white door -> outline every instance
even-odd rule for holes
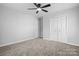
[[[60,16],[62,17],[57,17],[53,19],[50,19],[50,39],[53,40],[62,42],[66,42],[67,36],[67,21],[66,16]]]
[[[49,36],[50,40],[54,40],[57,41],[58,39],[57,35],[58,37],[58,31],[57,26],[58,28],[58,23],[56,18],[52,19],[50,19],[50,35]]]
[[[67,38],[67,20],[66,16],[60,16],[62,17],[58,18],[58,41],[62,42],[66,42]]]

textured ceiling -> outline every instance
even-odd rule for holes
[[[71,8],[78,6],[78,4],[76,3],[51,3],[50,2],[51,6],[52,7],[44,8],[50,12],[46,13],[42,11],[40,11],[38,15],[45,15],[50,13],[54,13],[55,12],[60,11]],[[28,14],[26,13],[36,15],[35,11],[36,12],[37,11],[33,10],[27,10],[27,8],[30,8],[33,7],[31,8],[35,7],[32,3],[4,3],[1,5],[6,6],[13,9],[23,13]],[[42,5],[45,5],[45,3],[42,3]]]

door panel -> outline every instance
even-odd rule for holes
[[[67,36],[67,21],[66,16],[62,16],[60,17],[56,17],[52,19],[50,19],[50,39],[53,40],[57,41],[66,42]]]
[[[58,19],[58,41],[66,42],[67,36],[67,20],[65,16],[62,16],[62,17]]]
[[[57,33],[58,30],[57,28],[58,26],[57,19],[55,17],[54,19],[50,19],[50,39],[53,40],[57,41],[58,40],[58,36],[57,38],[58,35],[58,31]]]

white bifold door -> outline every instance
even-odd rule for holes
[[[61,16],[59,17],[55,17],[50,19],[50,32],[49,36],[50,40],[58,41],[62,42],[66,42],[67,38],[67,17],[65,16]]]

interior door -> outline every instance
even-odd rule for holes
[[[49,34],[50,40],[52,40],[58,41],[58,22],[56,18],[52,18],[54,19],[50,19],[50,36]]]
[[[58,17],[58,41],[62,42],[66,42],[67,38],[67,20],[66,16],[60,16],[62,17]]]
[[[67,36],[67,20],[65,16],[60,16],[62,17],[56,17],[52,19],[50,19],[50,39],[53,40],[62,42],[66,42]]]

